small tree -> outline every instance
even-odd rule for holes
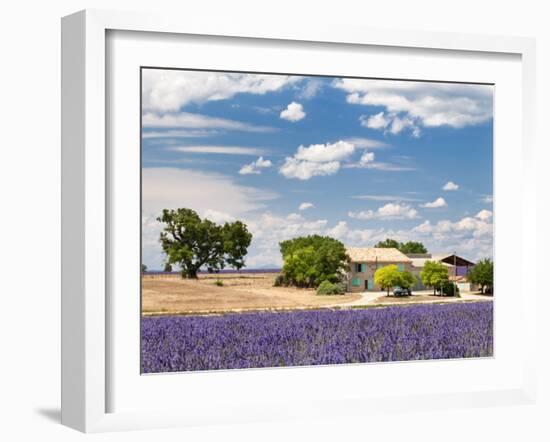
[[[480,285],[483,294],[488,287],[492,290],[493,284],[493,261],[490,259],[483,259],[476,264],[468,273],[468,278],[470,282]]]
[[[436,294],[436,288],[439,287],[448,282],[449,278],[448,270],[446,266],[441,263],[433,261],[426,261],[423,269],[420,274],[422,282],[425,286],[429,287],[433,287],[434,295]]]
[[[401,273],[396,265],[387,265],[376,270],[374,277],[375,283],[383,289],[387,289],[387,296],[389,296],[390,289],[396,286],[400,286],[403,281],[402,271]]]
[[[415,286],[416,282],[417,282],[415,277],[411,272],[407,271],[402,271],[400,272],[401,278],[398,285],[403,288],[411,289]]]

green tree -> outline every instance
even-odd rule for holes
[[[393,239],[388,238],[383,241],[380,241],[373,247],[378,248],[395,248],[399,249],[400,245],[401,244],[397,241]]]
[[[401,285],[404,281],[402,274],[403,272],[400,271],[397,266],[392,264],[379,268],[375,273],[374,277],[375,283],[383,289],[387,289],[387,296],[389,296],[389,292],[391,288]]]
[[[180,208],[176,210],[164,209],[162,215],[157,220],[165,224],[164,229],[160,236],[160,240],[162,248],[167,257],[167,264],[176,264],[180,266],[182,278],[197,278],[197,273],[200,268],[206,267],[209,272],[214,272],[224,268],[226,264],[237,269],[244,267],[244,258],[252,238],[245,224],[239,221],[219,225],[207,219],[201,219],[197,213],[190,209]]]
[[[423,254],[427,253],[426,247],[420,242],[410,241],[403,243],[401,243],[396,240],[388,238],[383,241],[379,241],[375,246],[377,248],[395,248],[399,250],[405,254]]]
[[[480,287],[483,294],[487,288],[492,290],[493,284],[493,261],[490,259],[483,259],[476,264],[468,273],[468,280],[473,283],[482,286]]]
[[[317,274],[316,267],[316,254],[313,245],[296,250],[285,258],[282,271],[285,276],[297,286],[302,287],[311,287],[316,285],[315,283]]]
[[[448,270],[446,266],[439,262],[431,261],[426,261],[423,269],[420,274],[422,282],[425,286],[429,287],[433,287],[434,295],[436,294],[436,288],[439,287],[448,282],[449,278]]]
[[[398,285],[399,287],[411,289],[415,286],[417,281],[416,278],[411,272],[407,271],[401,271],[400,274],[401,278]]]
[[[280,248],[284,262],[282,272],[281,279],[291,285],[302,287],[317,287],[322,281],[328,281],[334,283],[338,282],[342,279],[343,275],[349,268],[349,260],[344,245],[339,241],[333,238],[317,235],[310,235],[280,242]]]
[[[427,253],[427,249],[426,248],[421,242],[409,241],[408,242],[402,243],[398,247],[401,252],[405,254],[423,254]]]

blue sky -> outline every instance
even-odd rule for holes
[[[246,263],[250,267],[275,267],[282,264],[277,242],[296,236],[316,233],[333,236],[350,246],[371,246],[385,237],[422,241],[432,253],[454,251],[473,260],[492,255],[493,111],[493,86],[341,78],[144,69],[142,73],[143,261],[151,269],[161,268],[163,259],[158,240],[161,227],[154,219],[163,208],[188,207],[217,222],[242,219],[254,235]]]

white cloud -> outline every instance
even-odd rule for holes
[[[383,130],[388,129],[393,133],[398,133],[406,127],[411,128],[413,135],[419,136],[419,126],[429,127],[448,126],[456,128],[483,123],[492,118],[493,112],[493,86],[423,82],[413,82],[385,80],[338,79],[332,83],[334,87],[347,91],[347,101],[353,104],[385,107],[387,114],[377,114],[369,118],[365,116],[360,123],[369,127],[369,120],[372,128]]]
[[[369,200],[378,201],[396,201],[413,202],[420,200],[417,198],[406,197],[394,195],[356,195],[351,197],[355,199]]]
[[[451,181],[448,181],[442,188],[442,190],[449,191],[454,191],[459,189],[459,185]]]
[[[152,131],[145,131],[141,134],[143,139],[169,138],[185,138],[202,137],[206,137],[211,136],[217,134],[217,131],[203,130],[195,130],[191,129],[189,130],[174,130]]]
[[[408,204],[388,203],[375,211],[371,210],[356,212],[348,212],[348,216],[355,219],[365,220],[372,219],[413,219],[418,217],[418,212]]]
[[[405,129],[410,129],[414,137],[420,137],[420,130],[419,128],[412,118],[406,117],[400,117],[395,113],[389,113],[381,112],[370,116],[363,115],[359,118],[361,126],[377,130],[383,130],[385,133],[398,134]]]
[[[318,144],[307,146],[300,146],[293,157],[287,157],[279,172],[288,178],[297,178],[303,180],[307,180],[314,176],[325,175],[331,175],[337,173],[340,167],[349,168],[365,168],[389,171],[406,171],[415,170],[415,168],[410,166],[398,164],[379,162],[374,162],[375,154],[371,152],[364,152],[357,162],[350,162],[351,158],[358,148],[366,148],[370,146],[373,148],[385,147],[386,145],[377,141],[364,138],[354,138],[346,140],[341,140],[334,143]]]
[[[243,175],[252,174],[261,174],[261,169],[268,168],[272,166],[272,162],[269,160],[265,160],[260,156],[257,160],[251,163],[242,166],[240,170],[239,169],[239,174]]]
[[[336,225],[327,231],[327,234],[330,236],[341,240],[345,238],[349,231],[349,229],[346,222],[344,221],[339,221]]]
[[[444,198],[440,197],[437,197],[433,202],[429,202],[422,205],[421,206],[421,207],[428,208],[439,208],[447,206],[447,204]]]
[[[413,119],[408,117],[399,117],[394,114],[390,114],[390,117],[392,120],[389,130],[392,134],[399,134],[402,130],[406,129],[410,129],[414,137],[420,137],[420,130]]]
[[[317,144],[306,147],[301,145],[293,157],[287,157],[279,172],[287,178],[296,178],[302,180],[308,180],[314,176],[331,175],[337,173],[340,168],[340,161],[348,158],[355,152],[355,146],[349,142],[341,141],[331,144]]]
[[[144,109],[148,111],[163,112],[170,112],[177,111],[191,103],[196,103],[200,104],[209,101],[215,101],[229,99],[238,93],[263,94],[280,90],[286,86],[302,81],[302,77],[282,75],[247,74],[216,72],[207,72],[176,70],[145,69],[143,73],[143,82],[142,93]]]
[[[373,162],[375,157],[374,153],[370,152],[365,152],[361,157],[359,163],[360,166],[364,166]]]
[[[380,149],[387,148],[390,146],[383,142],[376,140],[367,138],[359,137],[355,137],[351,138],[347,138],[342,141],[353,144],[356,148],[369,149]]]
[[[168,150],[185,153],[212,154],[237,155],[258,155],[266,153],[267,149],[252,147],[230,146],[179,146],[177,147],[172,147],[168,148]]]
[[[338,172],[341,164],[337,161],[333,161],[324,163],[299,160],[293,157],[287,157],[284,163],[279,170],[280,173],[287,178],[294,178],[302,180],[308,180],[315,176],[332,175]]]
[[[383,162],[373,162],[363,166],[363,167],[371,169],[394,172],[403,171],[413,171],[417,169],[412,166],[403,165],[399,164]]]
[[[149,112],[145,112],[142,117],[142,124],[144,128],[168,128],[191,129],[218,129],[261,133],[272,132],[276,129],[263,126],[257,126],[233,120],[211,117],[199,114],[183,112],[160,114]]]
[[[390,120],[386,118],[384,112],[380,112],[380,113],[373,115],[367,117],[366,115],[361,115],[360,120],[361,126],[374,129],[386,129],[389,124],[390,124]]]
[[[348,168],[372,168],[371,165],[372,167],[375,163],[374,162],[375,154],[371,152],[364,152],[357,163],[349,163],[344,165],[343,167]]]
[[[287,108],[280,113],[280,118],[285,119],[292,122],[296,122],[302,120],[307,114],[303,111],[303,107],[300,103],[293,102],[288,104]]]
[[[475,217],[483,221],[487,221],[492,218],[493,214],[492,211],[491,211],[484,209],[483,208]]]
[[[492,232],[493,226],[489,221],[490,217],[481,218],[465,217],[455,222],[448,220],[443,220],[433,224],[428,221],[426,221],[412,229],[414,232],[426,235],[432,235],[437,238],[447,238],[452,235],[454,235],[455,239],[469,236],[476,238],[488,237],[492,238]]]
[[[481,200],[483,203],[488,204],[492,204],[493,202],[493,195],[482,195]]]
[[[227,213],[222,212],[212,209],[208,209],[202,213],[203,217],[212,221],[216,223],[221,224],[228,222],[232,222],[236,220],[237,219],[233,216]]]
[[[353,154],[355,150],[355,146],[353,144],[343,141],[339,141],[332,144],[316,144],[306,147],[302,145],[298,149],[294,157],[299,160],[305,161],[320,162],[340,161],[347,158]]]
[[[304,202],[300,204],[299,209],[301,211],[307,210],[308,209],[316,207],[313,204],[309,202]]]
[[[202,214],[209,209],[228,214],[237,217],[244,213],[264,208],[265,202],[276,198],[278,194],[265,190],[236,184],[231,177],[215,173],[205,172],[189,169],[165,168],[143,168],[142,175],[142,209],[144,213],[152,213],[158,216],[164,208],[171,209],[184,207],[193,209]]]
[[[322,88],[323,82],[317,79],[313,79],[309,78],[306,82],[304,86],[298,94],[299,98],[306,99],[310,99],[315,97]]]

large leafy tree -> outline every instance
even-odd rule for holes
[[[340,281],[345,273],[349,268],[349,260],[344,245],[339,241],[333,238],[319,235],[310,235],[280,242],[280,248],[284,262],[282,272],[283,279],[289,284],[301,287],[316,287],[325,280],[333,283]]]
[[[493,285],[493,261],[490,259],[483,259],[476,264],[468,273],[468,278],[470,282],[477,284],[481,286],[481,291],[484,292],[487,288],[492,289]]]
[[[430,261],[426,261],[423,269],[420,274],[421,279],[423,284],[428,287],[433,287],[434,295],[436,294],[436,288],[444,285],[449,281],[449,277],[448,268],[440,262]]]
[[[218,271],[227,265],[240,270],[244,265],[244,258],[252,238],[245,224],[239,221],[219,225],[207,219],[202,219],[194,210],[184,208],[173,210],[165,209],[157,220],[165,224],[164,229],[160,236],[162,248],[167,257],[166,263],[180,265],[182,278],[197,278],[197,273],[202,267],[211,272]]]
[[[427,253],[426,247],[420,242],[410,241],[402,243],[396,240],[388,238],[383,241],[380,241],[374,245],[377,248],[395,248],[399,250],[405,254],[423,254]]]

